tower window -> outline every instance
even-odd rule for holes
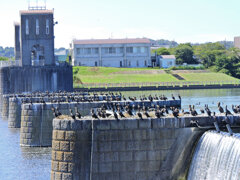
[[[39,35],[39,21],[40,20],[36,19],[36,35]]]
[[[29,35],[29,23],[27,18],[25,23],[26,27],[26,35]]]
[[[46,34],[49,34],[49,19],[46,19]]]

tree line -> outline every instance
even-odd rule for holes
[[[167,49],[168,48],[161,48],[153,50],[151,51],[159,55],[175,55],[177,64],[180,65],[184,63],[191,64],[202,64],[205,68],[213,70],[213,71],[225,73],[234,77],[239,78],[240,78],[240,49],[232,47],[228,49],[222,44],[218,42],[214,43],[209,43],[197,45],[192,45],[189,43],[180,44],[176,47]]]

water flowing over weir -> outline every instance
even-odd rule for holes
[[[215,131],[209,131],[204,133],[199,141],[194,154],[188,176],[188,180],[228,180],[236,180],[240,178],[240,134],[235,134],[232,136],[229,135],[229,133],[223,133],[225,132],[218,133]]]

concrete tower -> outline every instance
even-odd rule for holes
[[[53,10],[49,10],[37,8],[29,8],[28,10],[20,11],[21,21],[21,53],[22,57],[21,61],[23,66],[51,66],[55,65],[54,52],[54,29]]]

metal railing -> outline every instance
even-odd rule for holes
[[[240,81],[182,81],[180,82],[146,82],[128,83],[89,83],[75,84],[74,87],[77,88],[99,88],[118,87],[141,87],[152,86],[159,87],[163,86],[167,87],[169,86],[173,87],[177,86],[182,87],[187,86],[201,85],[199,86],[216,85],[224,85],[228,84],[233,85],[240,85]]]
[[[4,67],[17,66],[21,66],[22,65],[20,60],[13,60],[9,61],[0,61],[0,67]]]

